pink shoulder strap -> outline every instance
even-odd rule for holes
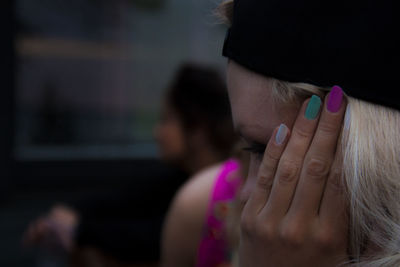
[[[224,163],[215,181],[208,206],[204,230],[202,239],[199,245],[197,263],[196,267],[208,267],[225,266],[229,265],[230,253],[226,235],[226,218],[232,205],[232,201],[235,197],[241,182],[241,180],[238,174],[239,164],[237,160],[230,159]]]

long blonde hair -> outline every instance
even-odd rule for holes
[[[348,201],[350,222],[348,251],[350,260],[343,265],[354,266],[368,266],[372,267],[383,266],[400,266],[400,112],[396,110],[349,97],[347,97],[347,109],[340,139],[340,152],[335,156],[340,158],[343,163],[342,176],[342,181]],[[307,97],[313,94],[321,96],[326,94],[327,89],[303,83],[291,83],[275,80],[273,86],[275,99],[283,104],[292,105],[298,105]],[[224,22],[230,23],[233,13],[233,1],[229,0],[221,4],[217,10]]]

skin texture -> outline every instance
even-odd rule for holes
[[[161,246],[162,246],[161,267],[183,267],[194,266],[197,258],[197,251],[203,229],[210,193],[217,175],[221,167],[221,163],[207,168],[190,178],[178,192],[175,197],[170,208],[164,225]]]
[[[271,96],[271,83],[269,79],[247,70],[231,60],[228,65],[228,87],[235,127],[250,146],[254,143],[268,144],[264,153],[252,153],[250,161],[249,172],[241,198],[244,205],[241,221],[241,241],[239,250],[240,266],[264,267],[271,266],[336,266],[346,260],[347,238],[347,226],[346,207],[339,181],[340,162],[333,162],[338,138],[345,110],[345,101],[337,113],[331,113],[323,106],[318,116],[313,120],[306,119],[304,115],[309,99],[303,104],[300,110],[283,108],[273,102]],[[278,126],[283,122],[289,127],[290,133],[281,145],[275,144],[275,136]]]
[[[178,164],[183,161],[183,156],[186,155],[185,136],[183,127],[176,113],[170,105],[164,103],[161,115],[161,119],[157,125],[154,130],[154,135],[157,142],[159,146],[160,153],[162,158],[171,163]]]

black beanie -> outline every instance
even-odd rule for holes
[[[400,110],[400,102],[397,97],[399,70],[399,46],[398,35],[399,9],[393,0],[335,0],[235,0],[233,20],[225,41],[223,52],[225,56],[258,73],[271,77],[290,82],[305,82],[324,87],[329,87],[336,84],[341,86],[347,95],[371,102]]]

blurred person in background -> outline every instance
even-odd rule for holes
[[[185,244],[189,248],[198,243],[205,219],[205,212],[212,185],[223,169],[229,173],[238,168],[238,162],[229,159],[237,139],[234,133],[225,83],[217,71],[211,67],[188,63],[180,67],[169,87],[164,100],[160,122],[154,129],[155,137],[159,146],[162,160],[182,171],[184,177],[192,176],[177,196],[186,196],[190,187],[194,194],[189,203],[190,209],[196,213],[196,217],[191,218],[195,224],[193,230],[194,239]],[[24,243],[30,246],[40,245],[52,250],[56,248],[70,255],[72,266],[118,266],[131,265],[135,263],[132,256],[151,250],[158,254],[158,243],[154,244],[148,241],[159,237],[166,207],[160,211],[157,219],[138,219],[134,213],[138,202],[148,204],[141,207],[149,212],[154,208],[151,203],[164,199],[167,189],[149,185],[148,199],[136,199],[132,192],[128,198],[108,199],[93,203],[95,207],[82,212],[79,206],[75,209],[62,204],[54,206],[49,213],[31,223],[24,236]],[[177,226],[182,227],[175,220],[181,218],[190,218],[191,214],[185,214],[181,217],[171,216],[180,209],[172,208],[167,220],[165,248],[172,249],[180,244],[168,238],[173,236]],[[117,210],[114,214],[101,214],[104,207]],[[173,207],[180,203],[176,197]],[[171,182],[175,189],[180,185]],[[234,183],[235,189],[238,185],[237,178]],[[91,216],[94,212],[100,215]]]
[[[234,152],[233,146],[236,142],[236,136],[233,131],[228,98],[224,83],[217,73],[204,69],[200,71],[193,66],[186,66],[181,69],[173,85],[167,94],[166,101],[164,105],[163,120],[157,129],[158,141],[164,154],[164,158],[185,167],[192,175],[177,193],[168,212],[163,229],[161,245],[161,266],[165,267],[196,266],[224,266],[230,262],[230,237],[228,219],[233,212],[235,198],[241,183],[241,174],[237,151]]]
[[[207,66],[198,65],[191,63],[186,63],[180,67],[166,94],[163,105],[160,122],[155,129],[155,137],[160,148],[161,158],[167,162],[184,170],[190,175],[193,175],[206,167],[221,162],[226,159],[231,155],[233,146],[236,140],[231,119],[229,101],[226,88],[225,83],[218,71]]]

